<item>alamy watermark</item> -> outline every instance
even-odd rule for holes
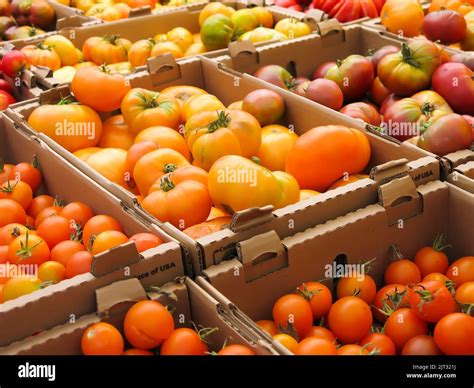
[[[236,169],[230,168],[226,166],[225,168],[218,169],[217,174],[217,179],[218,183],[226,183],[247,184],[251,187],[256,187],[257,183],[257,169]]]
[[[75,121],[71,121],[64,119],[63,121],[59,121],[55,123],[55,136],[81,136],[86,137],[91,140],[95,139],[96,133],[95,122]]]

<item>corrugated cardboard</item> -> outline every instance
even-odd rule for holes
[[[431,246],[436,237],[441,233],[452,246],[446,251],[452,261],[461,257],[474,254],[474,241],[472,237],[474,226],[474,211],[474,195],[448,183],[434,181],[418,187],[416,197],[422,205],[414,215],[412,204],[413,200],[401,203],[394,207],[388,203],[375,203],[282,240],[273,232],[255,236],[241,244],[247,244],[246,251],[238,250],[240,257],[209,268],[196,281],[204,287],[218,299],[224,297],[231,312],[237,308],[254,320],[272,319],[272,306],[280,296],[294,291],[297,286],[304,282],[326,280],[325,284],[333,290],[333,280],[326,275],[327,266],[335,262],[340,263],[357,264],[375,258],[376,262],[371,273],[378,284],[382,284],[384,270],[390,261],[390,246],[395,244],[406,258],[413,259],[417,251],[424,246]],[[396,198],[401,199],[412,194],[413,182],[411,186],[400,181]],[[265,255],[266,260],[248,267],[248,260],[256,256]],[[263,238],[274,240],[265,250],[258,242]],[[398,215],[396,223],[391,222],[394,213]],[[394,184],[395,180],[387,184]]]
[[[212,341],[210,351],[219,351],[226,341],[230,344],[241,344],[251,347],[258,355],[267,355],[276,353],[268,343],[243,326],[215,299],[189,278],[180,278],[174,282],[163,285],[158,292],[151,291],[147,293],[143,287],[137,279],[130,279],[117,282],[103,288],[96,290],[96,307],[74,322],[66,323],[47,331],[0,349],[0,355],[14,354],[19,355],[81,355],[81,335],[89,325],[101,321],[110,322],[122,331],[123,325],[123,320],[129,308],[138,301],[147,299],[156,300],[165,305],[170,305],[174,307],[175,327],[192,327],[193,322],[197,327],[218,328],[217,332],[210,337]],[[172,299],[166,295],[173,295]]]
[[[449,175],[448,180],[452,184],[465,190],[474,195],[474,161],[471,161],[464,164],[458,166],[454,169],[453,173]]]
[[[89,312],[95,301],[94,293],[96,289],[129,277],[138,277],[145,286],[169,281],[184,274],[184,267],[181,249],[176,241],[157,227],[138,217],[131,207],[125,205],[88,177],[72,166],[52,151],[49,147],[36,137],[27,135],[19,131],[11,119],[3,117],[0,133],[0,155],[6,162],[13,163],[32,160],[34,155],[37,156],[43,176],[44,187],[43,191],[68,202],[80,201],[90,205],[96,214],[108,214],[119,221],[127,235],[148,231],[156,234],[166,242],[139,255],[133,243],[128,243],[97,255],[93,259],[92,272],[69,279],[9,302],[0,304],[0,346],[19,340],[39,331],[46,330],[67,321],[72,317],[79,317]]]
[[[285,237],[374,202],[377,195],[378,182],[374,179],[365,179],[358,182],[275,211],[270,207],[263,209],[251,209],[237,213],[233,218],[231,229],[227,229],[194,241],[169,224],[157,223],[163,228],[181,241],[192,258],[193,268],[196,274],[213,264],[217,264],[233,252],[236,243],[259,233],[274,229],[281,238]],[[331,124],[339,124],[353,127],[365,132],[363,123],[353,120],[330,109],[317,105],[306,99],[296,97],[293,93],[286,91],[245,74],[241,75],[222,70],[216,62],[204,58],[186,60],[176,64],[170,64],[171,71],[152,74],[145,72],[135,74],[130,77],[131,86],[157,90],[173,85],[192,85],[203,88],[215,95],[226,105],[241,99],[251,91],[260,88],[270,88],[281,94],[286,104],[286,114],[283,121],[288,125],[293,125],[297,134],[301,134],[315,126]],[[400,175],[399,164],[405,164],[405,173],[411,175],[417,185],[440,178],[439,162],[434,158],[428,157],[419,149],[409,144],[400,144],[366,131],[372,150],[372,155],[367,172],[385,171],[386,179]],[[24,130],[31,134],[35,134],[72,163],[131,206],[134,206],[134,198],[122,188],[107,181],[85,164],[44,135],[34,133],[27,124],[26,119],[34,108],[38,106],[39,99],[17,104],[5,112]],[[386,165],[385,163],[394,161],[398,163]]]

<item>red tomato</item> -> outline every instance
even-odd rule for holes
[[[22,52],[18,50],[15,50],[8,52],[3,56],[2,61],[2,69],[5,75],[6,75],[10,78],[13,78],[18,75],[21,71],[27,67],[27,59],[26,55]]]
[[[474,281],[474,256],[467,256],[457,260],[451,264],[446,273],[446,276],[455,283],[456,288],[467,282]]]
[[[426,335],[419,335],[412,338],[406,342],[402,350],[401,355],[441,355],[442,353],[437,346],[433,337]]]
[[[317,78],[306,85],[304,96],[313,101],[328,107],[335,110],[340,110],[343,104],[344,96],[338,84],[332,80],[323,78]]]
[[[372,316],[369,305],[361,299],[353,296],[347,296],[335,302],[331,308],[328,315],[328,325],[330,329],[339,340],[343,343],[354,343],[363,339],[369,333],[372,323]]]
[[[414,311],[408,308],[401,308],[392,313],[385,323],[385,334],[392,340],[396,347],[397,352],[401,352],[405,344],[412,338],[418,335],[424,335],[428,334],[428,328],[426,322],[421,319]]]
[[[416,264],[409,260],[403,259],[391,262],[385,271],[384,278],[385,284],[401,284],[406,285],[412,283],[419,283],[421,280],[421,273]]]
[[[313,318],[311,306],[304,297],[297,295],[289,294],[283,296],[277,300],[273,307],[273,317],[276,325],[290,330],[293,328],[297,333],[299,338],[303,338],[307,332],[311,329],[313,322]]]
[[[38,235],[42,237],[51,249],[59,243],[63,241],[70,240],[72,235],[77,231],[73,223],[64,217],[58,216],[46,218],[37,228]]]
[[[423,33],[430,41],[438,41],[443,44],[451,44],[460,42],[466,36],[467,24],[465,18],[459,12],[452,10],[445,9],[432,12],[427,14],[423,21]]]
[[[416,253],[414,261],[420,270],[421,274],[423,278],[429,274],[434,273],[444,273],[447,271],[449,264],[449,260],[447,256],[443,251],[444,248],[441,234],[435,241],[431,247],[424,247]]]
[[[391,339],[387,335],[380,333],[371,333],[365,337],[360,343],[360,345],[365,347],[369,352],[374,352],[379,355],[396,355],[396,350],[395,345]]]
[[[332,61],[323,63],[313,72],[312,79],[313,80],[321,78],[324,78],[328,70],[335,65],[336,65],[336,62]]]
[[[298,345],[294,348],[293,353],[297,355],[336,355],[337,351],[336,347],[334,343],[328,340],[314,337],[309,337],[298,343]]]
[[[317,282],[307,282],[309,283],[304,283],[297,288],[297,293],[303,296],[310,304],[314,321],[323,317],[328,313],[330,308],[332,304],[332,295],[330,290],[324,284]]]
[[[218,355],[225,356],[229,355],[234,356],[243,356],[256,355],[256,354],[252,349],[247,346],[236,344],[232,344],[234,345],[229,345],[220,350],[217,354]]]
[[[153,234],[149,233],[139,233],[130,237],[129,241],[134,241],[137,248],[137,251],[140,253],[152,248],[158,246],[164,242],[157,236]]]
[[[26,214],[24,209],[16,202],[10,199],[0,199],[0,227],[10,224],[14,223],[25,224],[26,220]]]
[[[64,207],[59,213],[58,215],[63,217],[69,220],[73,220],[78,226],[84,227],[87,221],[94,216],[93,210],[87,205],[83,203],[79,202],[71,202]]]
[[[439,321],[435,327],[434,332],[434,338],[437,345],[441,350],[444,353],[448,355],[474,355],[474,317],[461,313],[454,313],[446,316]]]
[[[10,180],[19,180],[28,184],[34,193],[40,186],[42,182],[42,176],[41,172],[38,167],[38,162],[35,157],[35,159],[32,164],[23,162],[16,165],[13,169],[10,174]]]
[[[375,318],[380,322],[385,322],[388,316],[384,314],[379,310],[384,310],[384,303],[387,307],[388,311],[385,311],[385,313],[389,313],[399,308],[408,306],[407,289],[407,285],[397,284],[390,284],[381,288],[376,294],[373,304],[373,313]]]
[[[92,254],[87,251],[82,251],[75,253],[67,260],[66,269],[66,274],[67,278],[71,278],[78,275],[90,272],[92,263]]]
[[[363,102],[354,102],[356,103],[351,103],[343,107],[340,112],[352,118],[361,120],[369,124],[376,126],[380,125],[381,121],[381,117],[376,108],[371,104]]]
[[[200,355],[205,355],[209,351],[208,347],[197,332],[191,329],[185,328],[177,328],[162,344],[160,350],[160,355],[191,355],[195,356]]]
[[[334,343],[336,342],[336,337],[331,331],[324,327],[320,326],[312,326],[312,327],[308,333],[306,334],[305,338],[314,337],[328,340]]]

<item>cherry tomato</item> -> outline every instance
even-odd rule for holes
[[[97,235],[105,231],[115,230],[116,231],[123,232],[121,225],[113,218],[109,216],[105,215],[96,215],[87,221],[83,229],[83,241],[85,246],[89,248],[89,243],[90,239],[93,235]]]
[[[54,205],[54,198],[48,195],[39,195],[32,199],[32,201],[28,209],[27,210],[28,215],[29,215],[34,218],[37,218],[38,214],[43,210]]]
[[[66,269],[63,264],[55,261],[47,261],[39,266],[37,275],[39,279],[43,282],[50,282],[57,283],[65,279],[66,279]]]
[[[4,302],[15,299],[24,295],[29,294],[40,289],[41,285],[41,280],[35,276],[17,276],[19,277],[12,278],[3,284],[2,293],[2,298]]]
[[[401,355],[440,355],[443,353],[439,349],[435,342],[434,338],[428,335],[419,335],[412,338],[406,342],[402,350]]]
[[[311,307],[313,317],[313,321],[321,318],[327,314],[332,304],[332,296],[331,292],[328,287],[321,283],[317,282],[307,282],[309,283],[304,283],[297,288],[297,293],[305,298],[309,303]]]
[[[444,354],[451,355],[474,355],[474,317],[461,313],[453,313],[442,318],[436,325],[434,331],[434,338],[437,345]]]
[[[137,248],[138,253],[140,253],[152,248],[158,246],[164,242],[157,236],[151,233],[139,233],[130,237],[129,241],[134,241]]]
[[[321,338],[329,340],[333,342],[337,341],[336,340],[336,337],[331,331],[324,327],[320,326],[312,326],[312,327],[308,333],[306,334],[305,338],[312,337]]]
[[[67,262],[66,267],[66,274],[67,278],[71,278],[78,275],[90,272],[92,263],[92,254],[87,251],[82,251],[74,253]]]
[[[26,214],[24,209],[16,202],[12,200],[8,199],[0,199],[0,227],[10,224],[14,223],[25,224],[26,220]]]
[[[460,286],[459,286],[455,293],[455,299],[459,304],[468,305],[474,305],[474,280],[469,282],[464,283]]]
[[[390,314],[391,310],[395,310],[399,308],[408,306],[407,289],[406,285],[396,284],[391,284],[383,287],[378,291],[375,297],[372,310],[375,318],[380,322],[385,322],[387,318],[387,315],[382,313],[380,310],[384,310],[384,304],[388,307],[385,307],[389,310],[385,312]]]
[[[151,356],[155,355],[150,351],[141,349],[133,348],[132,348],[123,352],[123,355],[128,356],[132,356],[136,355],[141,356]]]
[[[287,349],[291,352],[292,352],[297,345],[298,345],[298,343],[295,338],[287,334],[281,333],[279,333],[273,336],[273,340],[277,341]]]
[[[200,355],[205,355],[209,350],[205,342],[203,342],[199,334],[194,330],[187,328],[177,328],[162,344],[160,350],[160,355],[191,355],[195,356]]]
[[[59,215],[59,213],[63,209],[59,206],[54,205],[41,210],[35,219],[35,228],[37,229],[41,223],[45,220]]]
[[[376,292],[376,285],[374,279],[368,275],[364,274],[360,276],[343,277],[339,279],[337,285],[336,292],[338,299],[340,299],[346,296],[355,296],[365,301],[366,303],[371,304],[375,298]]]
[[[256,355],[256,354],[252,349],[247,346],[237,344],[233,344],[225,347],[218,352],[217,355],[226,356],[230,355],[231,356],[247,356]]]
[[[337,351],[336,347],[334,343],[328,340],[314,337],[309,337],[298,343],[298,345],[294,348],[293,353],[297,355],[336,355]]]
[[[313,322],[313,318],[311,306],[302,296],[291,294],[287,294],[277,300],[273,307],[273,317],[277,326],[291,331],[292,327],[296,331],[299,338],[303,338],[307,332],[311,329]]]
[[[37,161],[34,161],[33,164],[28,163],[24,162],[17,164],[12,170],[10,174],[10,180],[18,180],[24,182],[31,188],[32,192],[35,192],[40,186],[42,182],[42,175],[37,165]]]
[[[433,272],[444,273],[447,271],[449,264],[449,260],[447,256],[443,251],[444,248],[441,234],[435,241],[432,247],[425,247],[419,250],[416,255],[414,261],[420,270],[422,278]]]
[[[391,339],[387,335],[380,333],[371,333],[365,337],[360,343],[360,345],[365,347],[369,352],[375,352],[379,355],[396,355],[396,350],[395,345]]]
[[[17,237],[26,233],[26,232],[30,230],[25,226],[21,224],[17,223],[14,223],[3,226],[0,230],[0,245],[8,245]]]
[[[50,248],[51,249],[56,246],[59,242],[70,240],[72,236],[74,236],[76,229],[74,223],[64,217],[60,216],[54,216],[45,219],[38,227],[37,230],[38,235],[43,238]]]
[[[366,349],[359,345],[353,344],[349,344],[341,347],[337,349],[337,355],[368,355],[370,352]]]
[[[124,342],[122,335],[115,327],[108,323],[103,322],[99,322],[88,327],[83,333],[81,343],[82,351],[84,355],[119,355],[123,354]]]
[[[51,260],[60,263],[64,266],[67,267],[69,261],[71,257],[75,254],[79,252],[85,251],[84,245],[77,241],[67,240],[62,241],[55,245],[51,251]]]
[[[401,284],[406,285],[411,283],[415,284],[421,282],[421,274],[419,269],[414,262],[404,259],[396,260],[389,264],[385,271],[384,278],[385,284]]]
[[[260,327],[260,328],[271,336],[278,334],[278,330],[277,327],[273,321],[269,320],[260,320],[255,323]]]
[[[457,260],[451,264],[446,273],[446,276],[455,283],[455,286],[458,287],[464,283],[471,281],[474,281],[474,256],[467,256]]]
[[[71,202],[64,207],[59,213],[59,215],[69,220],[73,220],[77,224],[83,228],[86,222],[94,216],[93,210],[88,206],[80,202]]]
[[[398,352],[402,351],[404,345],[412,338],[418,335],[428,334],[428,328],[426,322],[421,319],[414,311],[408,308],[402,308],[393,312],[387,320],[385,324],[385,333],[393,342]]]
[[[127,242],[129,238],[121,232],[112,230],[102,232],[94,237],[92,245],[92,249],[91,253],[94,255],[101,253],[118,246]]]
[[[32,190],[28,184],[21,181],[9,180],[0,187],[0,199],[10,199],[16,202],[22,206],[24,210],[28,209],[31,203],[33,198],[33,194]]]
[[[50,251],[48,246],[44,240],[39,236],[28,232],[24,235],[21,235],[13,240],[9,245],[8,256],[9,261],[14,264],[18,264],[39,265],[50,259]]]

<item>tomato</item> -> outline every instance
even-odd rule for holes
[[[32,164],[23,162],[16,165],[12,170],[10,174],[10,180],[19,180],[27,184],[31,189],[34,193],[40,186],[42,182],[42,175],[38,167],[38,162],[35,157],[35,159]]]
[[[155,92],[140,88],[133,88],[123,98],[121,104],[121,111],[124,118],[125,122],[133,133],[137,133],[144,129],[154,126],[166,126],[172,128],[177,128],[180,123],[180,106],[178,102],[175,98],[168,97]]]
[[[295,85],[292,75],[288,71],[282,67],[277,65],[267,65],[257,70],[254,74],[255,77],[263,80],[272,84],[288,90],[292,89]]]
[[[306,87],[305,86],[304,96],[311,100],[315,102],[323,105],[335,110],[340,110],[343,104],[344,97],[343,92],[338,84],[334,80],[322,78],[318,78],[308,83]]]
[[[119,222],[113,218],[109,216],[105,215],[96,215],[87,221],[83,229],[83,233],[82,235],[84,244],[87,248],[89,246],[91,237],[95,236],[105,231],[116,230],[114,231],[124,232]]]
[[[407,37],[419,36],[422,30],[424,15],[423,8],[418,0],[387,0],[382,9],[380,15],[382,25],[386,27],[389,32]]]
[[[209,221],[224,217],[228,217],[228,214],[223,211],[222,210],[215,207],[212,207],[208,217],[206,221]]]
[[[442,156],[461,150],[468,149],[472,142],[472,131],[470,123],[462,116],[458,114],[452,113],[443,116],[435,120],[423,128],[422,132],[417,144],[421,148],[437,155]]]
[[[100,151],[103,148],[97,147],[86,147],[88,148],[81,149],[77,151],[73,152],[73,155],[80,159],[80,160],[85,161],[92,155]]]
[[[260,328],[272,337],[278,334],[278,330],[277,327],[273,321],[269,320],[260,320],[255,322]]]
[[[21,51],[17,50],[13,50],[6,53],[5,54],[2,59],[2,69],[5,75],[7,75],[9,78],[13,78],[20,74],[23,70],[28,67],[28,60],[26,55]]]
[[[228,345],[221,349],[217,354],[217,355],[222,356],[253,356],[257,354],[249,347],[244,345],[235,344],[231,344],[233,345]]]
[[[297,38],[311,34],[311,29],[308,24],[305,23],[294,18],[284,18],[276,23],[274,27],[275,30],[286,35],[289,39]]]
[[[453,112],[447,102],[438,93],[431,91],[423,91],[413,95],[411,98],[405,98],[393,103],[385,112],[384,117],[384,122],[388,130],[389,135],[403,141],[408,139],[414,136],[418,136],[420,132],[424,127],[426,123],[430,122]],[[394,124],[401,124],[408,123],[409,133],[405,133],[399,129],[405,127],[403,126]]]
[[[77,230],[75,224],[66,218],[61,216],[54,216],[46,219],[38,226],[37,230],[38,234],[48,245],[50,249],[62,241],[69,240],[74,236]]]
[[[474,305],[474,281],[471,281],[464,283],[460,286],[457,289],[455,293],[455,299],[459,304],[464,305],[469,305],[469,308],[471,308],[470,305]]]
[[[216,96],[208,94],[204,94],[202,95],[195,95],[187,99],[185,103],[182,104],[181,116],[182,122],[187,122],[190,118],[199,113],[204,112],[215,111],[225,109],[225,107],[223,104]]]
[[[460,42],[460,48],[465,51],[473,51],[474,49],[474,7],[471,7],[471,8],[468,13],[465,14],[464,17],[467,23],[467,29],[465,38]]]
[[[62,265],[66,267],[69,261],[72,256],[79,252],[85,251],[86,249],[84,245],[77,241],[65,240],[60,242],[53,247],[51,251],[51,260],[61,263]]]
[[[447,247],[443,245],[442,234],[436,238],[436,239],[431,247],[425,247],[421,249],[416,253],[414,261],[420,270],[422,278],[433,272],[444,273],[447,271],[449,264],[449,260],[447,256],[442,250]]]
[[[436,344],[443,353],[449,355],[474,355],[474,317],[461,313],[454,313],[446,316],[437,323],[434,330],[434,337]]]
[[[205,342],[201,339],[200,334],[193,330],[188,328],[178,328],[163,342],[160,348],[160,355],[190,355],[195,356],[202,355],[206,355],[209,351],[208,347]]]
[[[231,15],[231,20],[235,30],[234,33],[234,37],[239,37],[243,34],[247,32],[251,31],[258,27],[258,19],[256,15],[249,9],[239,9]]]
[[[152,49],[156,42],[152,39],[142,39],[133,43],[130,48],[127,54],[128,60],[133,67],[137,67],[146,65],[148,57],[150,58]]]
[[[400,51],[400,48],[396,46],[392,45],[386,45],[375,51],[371,56],[371,61],[373,65],[375,73],[376,71],[377,73],[377,68],[379,63],[382,58],[389,54],[391,54],[396,53]]]
[[[305,190],[300,190],[300,201],[307,200],[305,199],[311,198],[321,193],[318,192],[313,190],[303,189]]]
[[[278,341],[281,345],[291,352],[293,351],[298,344],[298,343],[295,338],[287,334],[281,333],[280,333],[273,335],[273,341]]]
[[[37,229],[42,222],[48,218],[57,216],[61,212],[62,208],[53,204],[53,206],[51,206],[47,207],[40,211],[35,219],[35,228]]]
[[[125,356],[132,356],[136,355],[141,356],[152,356],[155,354],[150,351],[141,349],[134,348],[124,351],[123,354]]]
[[[312,327],[308,333],[306,334],[305,338],[313,337],[325,339],[330,341],[334,343],[336,342],[336,337],[331,331],[324,327],[320,326],[312,326]]]
[[[299,338],[303,338],[307,332],[311,329],[313,321],[311,305],[302,296],[291,294],[283,296],[276,301],[273,307],[273,317],[276,325],[290,331],[295,330]]]
[[[446,273],[446,276],[455,283],[456,288],[467,282],[474,281],[474,256],[467,256],[457,260],[451,264]]]
[[[113,6],[107,6],[106,4],[102,4],[98,3],[100,4],[95,4],[86,12],[86,16],[90,16],[106,21],[115,21],[123,18],[122,14],[119,9]]]
[[[124,342],[122,335],[115,327],[108,323],[100,322],[91,325],[83,333],[81,341],[81,347],[84,355],[119,355],[123,354]]]
[[[158,148],[170,148],[182,154],[187,160],[191,160],[191,155],[188,147],[183,137],[180,133],[173,129],[168,127],[160,126],[154,126],[145,129],[139,132],[136,137],[134,142],[137,143],[148,141],[152,141]],[[145,147],[148,149],[150,147]]]
[[[383,102],[380,108],[380,113],[381,115],[385,115],[386,111],[396,102],[402,99],[403,98],[393,93],[392,93],[388,95]]]
[[[359,344],[364,347],[370,352],[374,352],[378,355],[396,355],[396,350],[395,346],[393,342],[389,337],[384,334],[380,333],[369,333]]]
[[[386,285],[391,284],[401,284],[403,285],[420,283],[421,279],[421,273],[419,269],[414,262],[404,259],[399,259],[401,260],[396,260],[390,263],[385,270],[384,279]]]
[[[441,355],[442,353],[437,346],[435,342],[434,338],[428,335],[419,335],[412,338],[405,343],[401,352],[401,355]]]
[[[231,223],[231,216],[222,216],[224,217],[219,217],[193,226],[185,229],[183,233],[196,240],[204,236],[206,236],[222,230],[228,228]]]
[[[204,90],[194,86],[182,85],[177,86],[171,86],[161,90],[161,94],[177,99],[181,106],[190,98],[197,95],[209,94]]]
[[[21,205],[26,211],[31,203],[33,197],[33,193],[29,185],[25,182],[12,180],[8,180],[8,181],[2,184],[0,188],[0,199],[9,199],[14,201]]]
[[[32,129],[38,132],[43,133],[71,152],[84,148],[98,145],[102,130],[102,123],[100,118],[96,112],[87,106],[71,103],[70,100],[63,99],[58,104],[54,105],[45,104],[40,106],[33,111],[27,120]]]
[[[4,226],[0,228],[0,246],[8,245],[18,236],[26,234],[29,230],[27,227],[21,224],[17,223],[13,223]]]
[[[130,83],[126,81],[125,77],[121,74],[114,72],[106,66],[98,66],[96,67],[83,67],[76,72],[71,84],[71,89],[76,99],[81,103],[90,107],[99,112],[110,112],[119,109],[123,98],[131,89]]]
[[[354,344],[347,344],[349,345],[344,345],[337,349],[337,355],[348,355],[352,356],[363,355],[367,355],[369,354],[368,350],[364,348],[361,346]]]
[[[375,318],[380,322],[385,322],[388,314],[395,310],[399,308],[408,306],[407,287],[406,285],[398,284],[390,284],[383,287],[378,290],[373,303],[372,310]]]
[[[460,10],[463,6],[467,6],[471,3],[472,5],[472,0],[432,0],[430,3],[429,9],[428,11],[429,13],[433,12],[438,11],[442,8],[450,10],[456,10],[460,12]]]
[[[354,102],[356,103],[351,103],[343,107],[340,112],[350,117],[361,120],[369,124],[376,126],[380,125],[381,121],[381,117],[377,110],[372,104],[361,102]]]
[[[3,303],[31,293],[36,291],[41,288],[41,281],[38,277],[34,276],[17,276],[19,277],[12,278],[3,284],[2,291],[2,295]]]
[[[61,209],[58,215],[72,221],[83,228],[87,221],[94,216],[93,210],[87,205],[81,202],[71,202]]]
[[[367,335],[372,324],[372,315],[369,307],[366,302],[359,298],[351,296],[347,296],[340,299],[333,304],[328,315],[328,324],[330,329],[339,340],[344,343],[351,343],[358,342]]]
[[[302,340],[293,350],[294,355],[336,355],[337,351],[336,347],[333,342],[325,339],[313,337],[309,337]]]
[[[307,282],[309,283],[304,283],[298,287],[296,293],[304,297],[310,304],[313,316],[313,320],[317,320],[327,315],[332,304],[332,296],[331,292],[328,287],[321,283],[317,282]]]
[[[234,9],[221,3],[209,3],[203,8],[199,14],[199,25],[202,27],[206,19],[210,16],[216,14],[222,14],[229,17],[236,11]]]
[[[128,50],[131,46],[131,42],[126,39],[121,38],[117,35],[108,35],[101,38],[95,37],[88,38],[84,43],[82,50],[84,55],[84,60],[91,61],[98,65],[118,63],[127,61],[127,54]]]
[[[14,201],[10,199],[0,199],[0,227],[10,224],[14,223],[25,224],[26,222],[26,215],[25,211],[21,205]]]
[[[127,153],[124,149],[116,148],[106,148],[95,152],[86,159],[85,163],[109,180],[127,189],[125,170],[125,164]]]
[[[128,242],[128,238],[124,233],[117,231],[112,230],[108,231],[104,231],[97,235],[93,239],[92,243],[92,247],[91,254],[96,255],[104,252]]]
[[[162,181],[168,179],[172,181],[174,185],[176,185],[182,182],[192,180],[200,183],[207,187],[208,179],[208,173],[204,170],[198,167],[190,165],[185,165],[174,170],[166,174],[162,177],[157,180],[150,188],[148,192],[149,194],[155,191],[158,191],[162,189]],[[216,217],[215,218],[227,215],[224,212],[218,209],[214,208],[216,213]]]
[[[418,335],[424,335],[428,334],[428,328],[426,322],[421,319],[412,309],[406,308],[402,308],[393,312],[388,318],[385,324],[385,333],[394,343],[398,352],[401,352],[405,344],[412,338]]]
[[[257,16],[258,24],[262,26],[267,28],[271,28],[273,25],[273,16],[271,12],[267,9],[263,7],[258,6],[256,7],[250,8],[253,14]]]
[[[78,275],[90,272],[92,263],[92,256],[90,252],[83,250],[85,251],[80,251],[75,253],[67,259],[66,270],[66,274],[67,278],[71,278]]]
[[[158,246],[164,242],[157,236],[151,233],[137,233],[129,238],[129,241],[134,241],[135,244],[139,253],[143,252],[147,250]]]
[[[383,104],[384,100],[390,95],[390,91],[384,86],[378,77],[376,77],[373,82],[371,88],[370,92],[371,98],[379,107]]]
[[[455,112],[461,114],[474,115],[474,72],[465,65],[461,63],[445,63],[439,67],[433,75],[432,80],[432,84],[433,90],[445,98],[448,103]]]
[[[415,39],[408,43],[404,43],[400,52],[387,55],[381,59],[378,65],[377,71],[379,79],[388,90],[401,96],[409,96],[421,90],[428,89],[434,72],[441,63],[440,52],[437,46],[433,43],[425,39]]]
[[[39,266],[37,276],[42,282],[50,282],[57,283],[65,279],[66,279],[66,268],[61,263],[54,261],[46,261]]]
[[[321,78],[324,78],[328,70],[335,65],[336,65],[336,62],[332,61],[328,62],[325,62],[318,66],[314,72],[313,73],[311,79],[313,80]]]
[[[137,303],[130,308],[127,313],[124,320],[124,331],[127,341],[133,346],[142,349],[152,349],[160,345],[165,340],[170,337],[174,330],[174,324],[173,317],[163,305],[156,301],[145,300]]]
[[[360,173],[368,164],[371,152],[369,143],[366,136],[360,131],[343,126],[335,125],[330,125],[310,129],[299,137],[289,154],[286,161],[286,171],[295,177],[299,184],[301,189],[312,189],[320,192],[326,189],[345,174]]]
[[[177,44],[173,42],[167,41],[162,41],[164,42],[159,42],[154,45],[151,51],[150,56],[153,57],[159,56],[168,53],[172,54],[172,56],[176,59],[183,58],[184,54],[180,46]]]
[[[0,161],[0,184],[2,184],[9,180],[11,172],[15,166],[11,164],[4,164],[3,161]]]
[[[338,299],[348,296],[355,296],[365,301],[366,303],[371,304],[375,298],[376,292],[376,286],[375,282],[372,277],[366,274],[361,275],[362,276],[343,277],[338,280],[337,285],[336,291]]]
[[[230,43],[233,36],[234,30],[233,24],[230,18],[221,14],[214,14],[205,19],[200,31],[202,42],[208,51],[224,49]]]
[[[8,260],[14,264],[28,264],[39,265],[50,259],[50,250],[44,240],[38,235],[27,233],[25,235],[21,235],[16,238],[10,243],[8,253]]]
[[[279,94],[272,90],[266,89],[257,89],[246,95],[242,103],[242,110],[251,114],[259,121],[260,125],[265,126],[265,125],[274,124],[280,120],[283,116],[285,111],[285,103],[283,99]]]
[[[466,35],[467,23],[463,16],[459,12],[451,10],[440,10],[427,14],[423,21],[423,33],[430,41],[438,41],[444,44],[450,44],[460,42]]]
[[[54,71],[59,69],[61,67],[61,63],[60,58],[56,52],[50,47],[45,45],[41,45],[37,46],[33,46],[30,50],[28,45],[21,49],[26,55],[29,64],[35,66],[43,66],[48,68]]]
[[[337,83],[341,90],[346,101],[351,101],[357,99],[362,98],[368,90],[370,90],[374,77],[374,70],[371,61],[360,55],[351,55],[341,61],[338,61],[333,67],[329,68],[325,76],[326,79],[330,79]]]
[[[149,140],[143,140],[145,141],[140,141],[131,146],[127,153],[124,167],[125,181],[127,185],[130,189],[134,189],[137,186],[133,178],[133,173],[136,163],[145,155],[150,152],[158,149],[158,146],[153,141]]]
[[[57,35],[48,36],[44,41],[44,45],[51,48],[58,55],[62,67],[67,66],[72,66],[78,63],[80,60],[78,53],[75,46],[69,39],[62,35],[56,34]]]
[[[442,273],[441,273],[434,272],[430,273],[423,278],[423,281],[434,280],[438,281],[448,286],[448,283],[452,281],[447,277],[447,276]]]

